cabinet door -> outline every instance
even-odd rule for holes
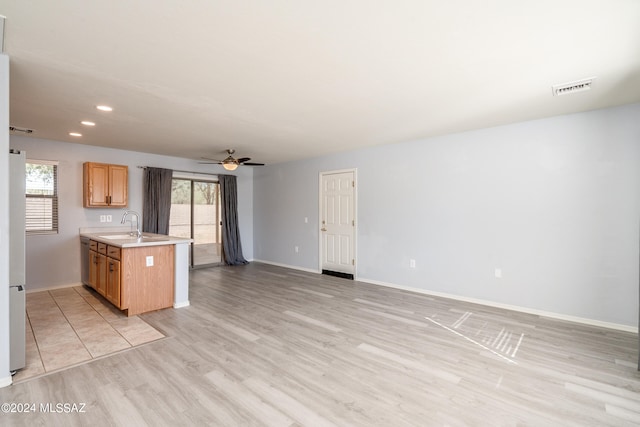
[[[107,258],[107,276],[105,293],[105,297],[113,304],[120,309],[120,261],[111,258]]]
[[[126,207],[128,204],[128,166],[110,165],[109,168],[109,205],[112,207]]]
[[[96,283],[94,289],[99,293],[104,296],[105,294],[105,290],[107,278],[107,257],[104,255],[98,253],[97,255],[98,263],[97,261],[98,269],[97,278]]]
[[[84,186],[83,201],[83,207],[108,207],[109,198],[109,165],[97,163],[85,163],[83,169]]]
[[[98,255],[96,251],[92,250],[89,253],[89,272],[88,285],[95,289],[98,276],[99,267],[98,264],[98,258],[97,260]]]
[[[146,246],[130,248],[123,248],[121,255],[122,270],[121,285],[121,309],[128,309],[128,316],[134,315],[164,308],[172,307],[174,302],[175,265],[174,250],[174,245],[159,245],[157,246]],[[151,256],[153,260],[153,265],[148,265],[147,260]]]

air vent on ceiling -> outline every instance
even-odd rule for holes
[[[12,132],[16,132],[20,133],[29,134],[33,133],[34,130],[33,129],[14,127],[16,126],[10,126],[9,129]]]
[[[553,96],[558,96],[565,95],[591,90],[595,79],[595,77],[592,77],[557,85],[552,86],[552,90]]]

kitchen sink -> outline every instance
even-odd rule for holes
[[[117,240],[130,239],[134,239],[135,237],[129,234],[119,234],[117,235],[107,235],[99,236],[100,238]]]
[[[169,237],[157,236],[153,236],[143,235],[142,238],[143,240],[156,241],[164,241],[169,240]]]
[[[110,235],[103,235],[98,237],[111,240],[125,240],[138,239],[138,238],[129,234],[112,234]],[[168,237],[146,235],[142,235],[141,239],[146,240],[159,241],[168,240]]]

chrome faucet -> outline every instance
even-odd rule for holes
[[[141,238],[142,234],[140,230],[140,226],[139,215],[138,213],[132,210],[125,210],[125,211],[122,217],[121,224],[125,224],[127,215],[131,214],[131,215],[135,216],[136,220],[136,229],[135,234],[132,230],[130,233],[131,236],[136,236],[137,238]],[[130,220],[131,224],[132,229],[133,227],[133,220]]]

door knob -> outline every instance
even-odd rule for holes
[[[321,227],[321,231],[324,231],[322,232],[327,231],[327,229],[323,227],[322,229]]]

